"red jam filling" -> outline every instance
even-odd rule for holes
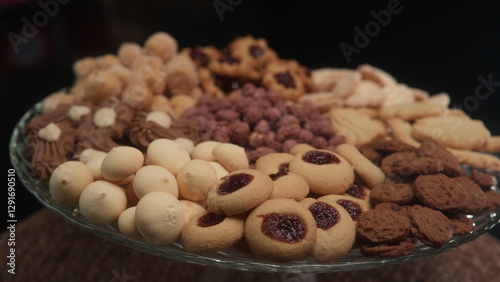
[[[286,88],[296,88],[295,82],[293,76],[288,72],[284,72],[286,73],[278,73],[274,74],[274,76],[277,82],[282,85]]]
[[[347,194],[353,197],[360,199],[364,199],[366,195],[364,191],[360,186],[355,183],[354,182],[346,192],[346,194]]]
[[[263,48],[257,45],[253,45],[249,47],[249,53],[252,57],[257,58],[263,56],[264,52]]]
[[[341,199],[336,201],[336,203],[340,205],[348,212],[351,217],[353,221],[356,221],[362,212],[362,210],[360,206],[352,201],[343,199]]]
[[[313,215],[315,219],[317,228],[320,228],[324,230],[327,230],[334,226],[340,219],[340,215],[338,211],[332,206],[323,202],[317,202],[311,205],[309,209]]]
[[[250,183],[253,180],[254,176],[250,174],[242,173],[237,173],[239,174],[235,174],[227,176],[220,186],[217,189],[217,193],[220,195],[224,195],[232,193],[244,187]]]
[[[303,154],[302,159],[306,162],[313,164],[319,165],[330,164],[336,164],[340,163],[340,159],[336,156],[333,154],[327,152],[321,151],[317,151],[313,150],[307,152]]]
[[[198,226],[203,227],[208,227],[216,225],[222,222],[226,217],[226,215],[221,215],[213,213],[209,213],[203,216],[198,219]]]
[[[279,172],[272,174],[269,175],[270,178],[274,181],[281,177],[288,175],[288,172],[284,171],[279,171]]]
[[[190,53],[190,57],[201,66],[207,67],[205,66],[207,66],[209,62],[209,58],[208,57],[205,53],[200,50],[195,48]]]
[[[284,214],[276,213],[269,213],[271,214],[262,215],[263,219],[261,228],[262,232],[269,237],[276,240],[287,243],[297,243],[304,239],[307,232],[307,228],[304,222],[296,216]]]

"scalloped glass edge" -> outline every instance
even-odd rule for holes
[[[40,113],[42,103],[38,102],[24,114],[14,128],[9,145],[10,158],[17,175],[24,187],[40,201],[43,206],[56,213],[71,223],[98,236],[118,244],[125,246],[150,254],[179,261],[196,264],[236,270],[265,272],[318,273],[363,270],[381,267],[395,264],[412,262],[418,259],[439,254],[453,249],[468,242],[472,241],[489,230],[500,222],[500,208],[489,213],[485,212],[472,217],[475,226],[473,231],[469,234],[464,236],[455,236],[444,247],[437,249],[426,246],[418,242],[415,251],[412,255],[391,259],[376,259],[364,257],[358,249],[354,249],[341,259],[328,263],[319,263],[315,261],[306,259],[287,263],[277,263],[261,259],[251,255],[244,254],[232,249],[215,253],[199,255],[185,252],[180,244],[174,243],[164,246],[156,245],[132,239],[120,233],[116,225],[100,225],[92,223],[78,213],[77,209],[73,209],[59,204],[52,199],[47,185],[31,177],[31,163],[25,159],[23,151],[25,144],[23,136],[24,127],[27,121]],[[499,177],[500,172],[489,171]]]

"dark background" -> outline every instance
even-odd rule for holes
[[[45,24],[39,26],[34,34],[26,34],[25,22],[44,21],[42,13],[48,15],[38,1],[0,0],[0,93],[3,121],[8,121],[3,140],[4,173],[11,166],[7,150],[9,138],[15,123],[28,108],[48,94],[73,83],[72,63],[81,57],[115,53],[122,41],[143,42],[151,34],[159,30],[167,31],[176,38],[181,48],[202,45],[226,46],[236,36],[249,34],[267,39],[270,46],[283,58],[293,58],[312,69],[322,67],[356,68],[359,64],[368,63],[387,71],[402,83],[434,93],[446,92],[451,95],[453,105],[462,106],[471,117],[483,120],[493,135],[500,135],[499,111],[500,101],[500,85],[491,87],[489,98],[476,99],[475,90],[480,84],[479,76],[500,83],[500,19],[498,15],[500,4],[496,1],[399,1],[400,12],[392,15],[389,23],[378,31],[373,29],[374,36],[347,61],[338,44],[342,42],[355,46],[355,26],[364,31],[366,25],[375,20],[371,11],[378,13],[397,1],[371,1],[367,4],[361,1],[279,1],[254,0],[136,1],[124,0],[80,1],[44,0],[40,3],[55,3]],[[40,204],[17,181],[16,202],[18,220],[41,208]],[[10,39],[14,34],[25,37],[27,43],[19,43],[17,53]],[[214,4],[221,9],[224,4],[231,9],[218,14]],[[493,232],[500,233],[499,226]]]

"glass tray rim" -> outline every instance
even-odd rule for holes
[[[435,255],[448,251],[468,242],[472,241],[489,230],[500,222],[500,208],[491,212],[484,212],[473,217],[475,228],[470,234],[463,236],[455,236],[444,247],[437,249],[418,243],[416,251],[412,255],[390,259],[381,259],[367,258],[361,255],[359,249],[353,249],[344,257],[333,262],[325,263],[319,263],[311,259],[282,263],[272,262],[239,252],[232,249],[220,252],[200,255],[185,252],[180,244],[176,242],[165,246],[161,246],[129,238],[119,232],[116,224],[106,225],[94,224],[85,218],[74,209],[59,204],[52,200],[47,185],[31,177],[30,163],[25,159],[23,151],[25,144],[23,134],[25,124],[33,117],[41,113],[42,100],[27,110],[15,126],[9,144],[10,158],[18,178],[26,189],[44,206],[57,214],[74,225],[100,237],[121,245],[146,253],[183,262],[235,270],[267,272],[316,273],[365,270],[396,264],[412,262],[418,259]],[[498,177],[500,177],[500,172],[490,171]]]

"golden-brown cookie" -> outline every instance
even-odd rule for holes
[[[490,137],[490,133],[481,120],[473,120],[463,115],[453,113],[449,113],[441,116],[423,118],[414,122],[412,129],[412,137],[420,141],[427,139],[433,140],[436,142],[451,148],[465,150],[479,150],[485,146]]]
[[[217,214],[207,211],[198,214],[191,218],[181,231],[180,242],[187,252],[196,253],[208,253],[221,251],[230,247],[236,243],[239,239],[243,237],[245,220],[243,216],[229,216]]]
[[[333,152],[325,150],[311,150],[295,156],[289,164],[289,170],[303,177],[309,185],[311,192],[322,195],[331,194],[341,194],[348,190],[354,180],[354,170],[350,163],[342,156]]]
[[[380,183],[382,183],[385,179],[385,175],[380,168],[374,164],[364,156],[361,153],[357,148],[352,145],[348,144],[342,144],[336,147],[336,152],[346,158],[353,167],[357,175],[370,187],[372,187]]]
[[[208,210],[218,214],[233,215],[243,213],[249,211],[268,199],[273,189],[273,182],[269,176],[257,170],[248,169],[234,171],[222,178],[210,189],[207,199],[208,206]]]
[[[291,199],[270,199],[253,210],[248,216],[245,223],[245,238],[250,248],[257,256],[274,261],[279,261],[281,262],[301,259],[307,256],[312,249],[316,238],[316,225],[315,220],[311,212],[301,204]]]
[[[306,203],[306,207],[310,210],[315,219],[317,229],[316,234],[316,238],[312,252],[312,256],[319,262],[329,262],[340,258],[347,254],[351,249],[354,243],[356,235],[355,228],[356,224],[352,219],[347,211],[341,206],[330,199],[323,199],[312,202]]]

